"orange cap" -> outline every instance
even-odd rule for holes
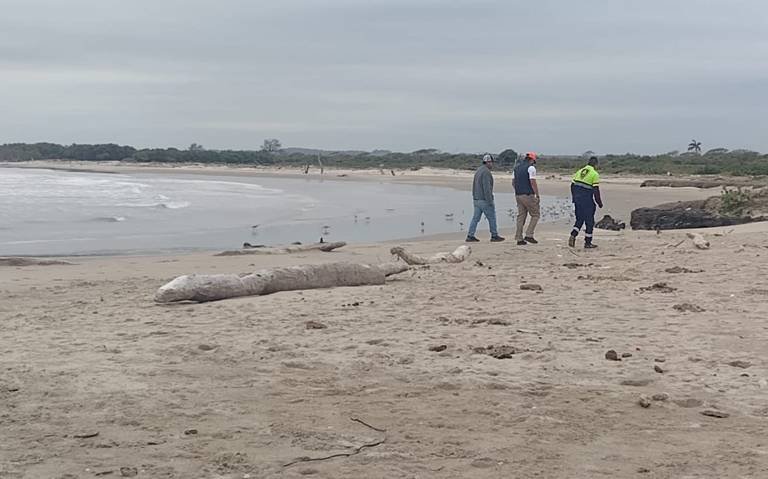
[[[526,158],[530,158],[534,160],[537,160],[537,154],[534,152],[527,152],[526,154]]]

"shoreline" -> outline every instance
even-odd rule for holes
[[[277,168],[251,168],[189,164],[174,166],[152,164],[145,166],[112,162],[67,162],[36,161],[19,163],[0,163],[0,167],[42,169],[61,171],[112,174],[179,174],[260,178],[281,178],[322,181],[334,181],[340,184],[352,182],[370,182],[430,186],[470,192],[473,171],[423,168],[418,171],[399,170],[397,176],[383,175],[377,170],[328,169],[325,175],[304,175],[299,169]],[[669,188],[661,187],[643,188],[639,186],[645,178],[608,176],[604,181],[603,196],[606,206],[603,210],[597,210],[596,221],[606,214],[629,223],[629,213],[636,208],[674,201],[687,201],[707,198],[711,195],[705,190],[694,188]],[[568,176],[542,173],[539,182],[543,195],[565,198],[570,196]],[[93,256],[97,257],[150,255],[155,256],[181,255],[216,251],[205,249],[194,249],[187,251],[172,252],[162,251],[153,252],[89,254],[45,256],[61,258]],[[566,234],[571,222],[561,220],[549,223],[540,223],[536,231],[549,235]],[[387,244],[399,241],[430,241],[450,238],[458,241],[463,240],[463,233],[437,233],[422,237],[380,241]],[[495,180],[495,191],[501,193],[513,193],[511,177],[507,172],[496,170],[494,174]],[[497,205],[500,233],[511,241],[514,234],[514,224],[499,212],[514,205]],[[598,237],[610,232],[595,230]],[[481,228],[487,228],[487,224],[481,221]],[[467,198],[467,205],[471,207],[471,198]]]

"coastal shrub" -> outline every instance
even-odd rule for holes
[[[724,187],[720,197],[721,201],[720,209],[720,213],[724,215],[735,216],[742,216],[752,200],[752,196],[750,192],[741,188],[732,189],[730,190]]]
[[[303,167],[307,165],[318,165],[318,156],[325,167],[357,169],[407,169],[417,167],[432,167],[452,169],[475,170],[480,163],[480,153],[446,153],[433,148],[422,149],[407,153],[378,150],[372,152],[358,151],[328,151],[304,153],[288,148],[272,151],[250,150],[212,150],[200,148],[179,149],[171,148],[136,149],[130,146],[111,144],[92,145],[76,144],[66,146],[49,143],[12,143],[0,145],[0,161],[53,160],[78,160],[82,161],[121,160],[137,162],[219,164],[254,166],[263,165]],[[612,154],[600,156],[600,173],[617,173],[647,175],[685,174],[740,175],[760,176],[768,174],[768,155],[744,149],[729,150],[718,147],[704,154],[671,152],[658,155]],[[542,171],[551,172],[570,173],[583,166],[586,160],[582,155],[551,155],[541,154],[539,164]],[[496,156],[501,168],[510,168],[517,154],[516,150],[508,149]]]

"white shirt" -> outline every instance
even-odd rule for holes
[[[536,169],[534,165],[530,165],[528,168],[529,179],[532,180],[536,179]]]

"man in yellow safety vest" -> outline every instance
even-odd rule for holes
[[[596,206],[603,207],[599,186],[600,178],[596,168],[599,164],[597,157],[593,156],[589,160],[587,165],[580,169],[573,175],[571,187],[572,200],[575,206],[576,221],[570,234],[568,245],[574,248],[576,238],[582,226],[586,225],[585,234],[585,243],[584,247],[588,249],[597,247],[592,241],[593,230],[595,221],[594,217],[596,209]]]

